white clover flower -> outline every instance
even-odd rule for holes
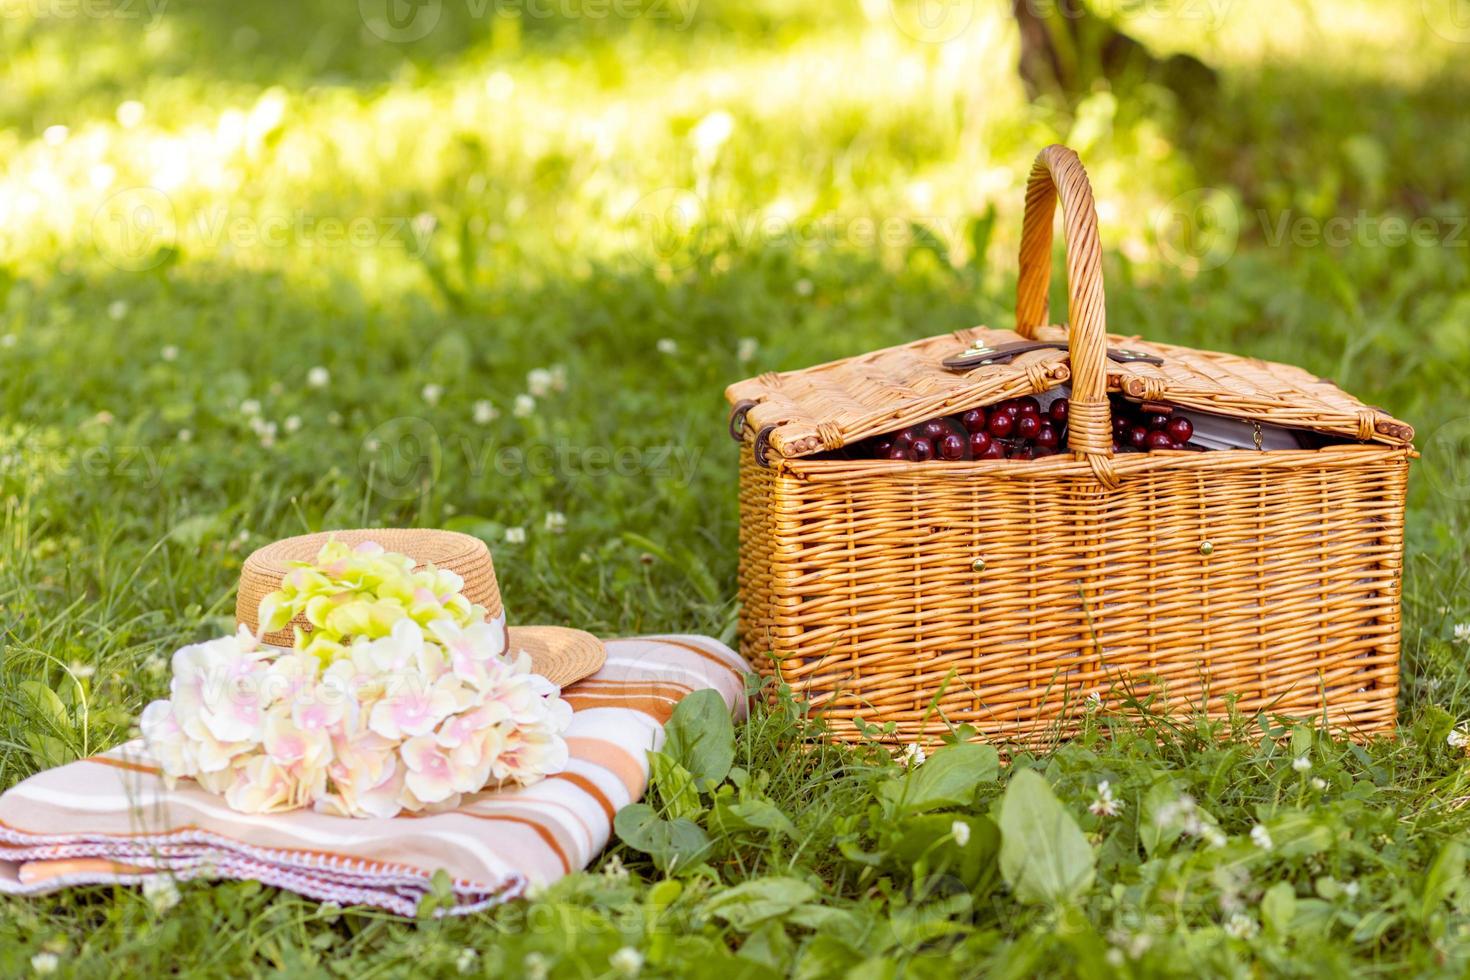
[[[960,848],[964,848],[969,842],[971,835],[971,828],[967,823],[961,820],[954,820],[951,825],[951,834],[956,844]]]
[[[43,139],[46,144],[53,146],[59,145],[65,141],[69,134],[69,129],[66,125],[57,125],[47,126],[43,131]]]
[[[1123,804],[1119,801],[1115,800],[1108,780],[1103,780],[1098,783],[1096,799],[1090,804],[1089,809],[1093,814],[1101,816],[1115,816],[1121,811]]]
[[[1103,701],[1100,691],[1094,690],[1088,693],[1085,698],[1087,710],[1095,710],[1100,709],[1103,705]]]
[[[1264,825],[1256,824],[1250,832],[1250,840],[1260,849],[1269,851],[1274,847],[1273,842],[1268,830]]]
[[[702,118],[690,131],[690,139],[699,155],[707,158],[711,157],[726,143],[733,133],[735,122],[733,117],[728,111],[721,109],[710,113]]]
[[[92,664],[74,662],[69,665],[68,671],[71,675],[79,679],[85,679],[94,676],[96,671],[96,666]]]
[[[111,425],[115,420],[115,416],[109,411],[104,409],[100,411],[94,416],[93,421],[98,424],[103,425]]]
[[[1360,892],[1360,886],[1359,882],[1355,880],[1347,881],[1343,886],[1343,892],[1351,899],[1356,898]]]
[[[173,875],[156,872],[143,880],[142,893],[155,913],[163,913],[180,903],[181,896]]]
[[[545,514],[544,526],[547,531],[553,533],[563,533],[567,526],[567,519],[564,513],[556,511],[552,511]]]
[[[1310,784],[1313,789],[1319,792],[1326,790],[1328,786],[1328,782],[1320,777],[1313,777]]]
[[[13,333],[8,333],[0,337],[0,347],[7,348],[11,348],[15,346],[18,341],[18,336]]]
[[[635,977],[640,973],[644,963],[644,956],[636,949],[625,945],[610,956],[609,963],[616,974],[627,977]]]
[[[115,112],[116,121],[123,129],[132,129],[139,125],[144,119],[146,112],[144,105],[136,100],[127,100],[119,104]]]
[[[737,346],[736,356],[738,361],[743,364],[753,360],[757,353],[759,348],[758,341],[754,338],[746,337],[740,339]]]
[[[114,321],[120,321],[125,318],[129,310],[129,305],[127,301],[120,299],[112,301],[108,306],[107,309],[108,316]]]
[[[302,419],[297,415],[293,414],[286,417],[282,425],[285,432],[289,434],[299,431],[302,426]]]
[[[178,441],[184,443],[188,443],[192,440],[193,436],[192,430],[185,428],[179,430],[177,434]]]
[[[163,361],[168,362],[172,362],[176,361],[179,355],[179,348],[175,345],[169,344],[160,349],[160,356]]]
[[[810,279],[804,277],[797,280],[794,285],[794,289],[797,294],[802,297],[810,297],[814,291],[814,285]]]
[[[240,413],[247,417],[251,417],[258,416],[261,411],[261,403],[256,399],[252,398],[248,398],[241,401],[239,408]]]
[[[911,743],[906,745],[901,755],[901,760],[905,766],[912,768],[921,765],[926,759],[926,755],[922,747],[917,743]]]
[[[533,951],[526,954],[522,962],[522,973],[526,980],[546,980],[549,974],[550,965],[546,957],[540,952]]]
[[[547,397],[553,390],[554,377],[550,370],[542,368],[536,368],[527,373],[527,390],[533,396],[539,398]]]
[[[1446,741],[1449,746],[1453,748],[1463,748],[1470,743],[1470,733],[1467,733],[1466,726],[1461,725],[1451,730],[1446,737]]]
[[[517,526],[505,528],[504,540],[509,544],[524,544],[527,539],[527,533],[524,527]]]
[[[370,437],[363,441],[363,449],[370,453],[377,452],[381,445],[380,441],[374,437]]]
[[[1295,758],[1292,763],[1292,768],[1297,772],[1304,773],[1310,770],[1312,766],[1310,759],[1307,755],[1303,754]]]
[[[1454,626],[1453,631],[1454,641],[1464,644],[1470,645],[1470,623],[1462,623]]]
[[[478,951],[471,947],[463,947],[456,956],[455,965],[458,973],[463,974],[470,972],[473,968],[478,955]]]
[[[432,407],[437,405],[441,399],[444,392],[443,387],[436,383],[429,383],[424,385],[421,391],[421,396],[425,403]]]
[[[604,877],[614,882],[624,882],[629,879],[630,873],[618,854],[613,854],[605,861],[601,871]]]
[[[1242,913],[1236,913],[1230,917],[1224,928],[1227,935],[1239,939],[1251,939],[1259,932],[1259,926],[1252,917]]]
[[[320,366],[314,366],[307,372],[306,381],[308,387],[315,389],[325,389],[330,383],[330,373],[327,368]]]
[[[55,972],[59,965],[59,958],[55,953],[47,952],[42,952],[33,955],[30,960],[30,964],[34,973],[38,975],[48,975]]]
[[[473,422],[482,425],[487,425],[499,417],[499,411],[491,401],[482,399],[475,402],[473,406]]]
[[[677,353],[679,348],[677,341],[671,338],[661,338],[656,345],[656,349],[661,353],[668,355],[673,355]]]
[[[328,412],[326,418],[329,424],[335,427],[342,425],[343,417],[340,412],[334,410]]]
[[[524,418],[529,417],[534,414],[536,406],[536,400],[531,394],[518,394],[514,401],[512,413],[516,418]]]

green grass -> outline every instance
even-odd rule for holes
[[[935,816],[884,809],[898,765],[874,750],[797,750],[799,706],[765,710],[736,734],[736,774],[700,801],[651,799],[703,827],[710,849],[672,875],[626,844],[531,901],[461,921],[417,921],[326,907],[252,884],[185,885],[180,905],[158,913],[135,890],[98,888],[2,904],[0,973],[19,975],[45,950],[75,973],[447,974],[609,976],[614,951],[636,947],[652,975],[952,976],[958,974],[1462,974],[1470,967],[1469,776],[1445,736],[1470,710],[1465,645],[1470,434],[1463,397],[1470,361],[1470,232],[1461,226],[1470,149],[1465,45],[1417,4],[1240,2],[1210,23],[1130,7],[1139,34],[1207,58],[1223,73],[1210,113],[1184,113],[1167,92],[1094,93],[1075,111],[1024,104],[1012,72],[1015,42],[1000,5],[976,5],[971,28],[945,46],[913,40],[880,4],[838,13],[821,6],[697,4],[692,19],[494,16],[446,2],[443,24],[415,45],[385,44],[364,27],[353,4],[170,4],[154,22],[0,18],[7,82],[0,104],[0,785],[117,742],[166,683],[165,659],[179,644],[229,628],[239,563],[254,546],[302,530],[365,524],[463,527],[491,541],[512,616],[620,634],[675,629],[734,637],[735,461],[721,391],[730,381],[1009,316],[1022,181],[1036,148],[1063,139],[1084,153],[1101,200],[1112,329],[1301,364],[1415,424],[1420,434],[1408,519],[1400,738],[1361,747],[1265,718],[1166,726],[1132,712],[1094,719],[1085,737],[973,783]],[[1013,883],[970,875],[944,841],[954,820],[986,816],[1021,770],[1041,770],[1094,853],[1096,882],[1056,906],[1021,903]],[[1161,832],[1159,808],[1187,792],[1227,839],[1222,848]],[[1239,232],[1187,234],[1171,219],[1198,187],[1229,203]],[[1344,242],[1275,239],[1277,223],[1362,215]],[[560,366],[567,382],[522,417],[511,411],[532,370]],[[790,829],[743,830],[716,815],[735,803],[784,814]],[[1420,244],[1384,244],[1381,233],[1394,218],[1430,220]],[[1088,812],[1103,778],[1124,806],[1115,818]],[[723,109],[734,127],[719,146],[699,123]],[[242,405],[253,398],[276,434],[263,440]],[[330,370],[330,388],[306,385],[312,366]],[[1271,852],[1250,843],[1258,823],[1274,836]],[[473,420],[483,398],[500,417]]]

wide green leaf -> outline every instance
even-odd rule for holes
[[[728,922],[740,930],[748,930],[765,920],[784,915],[816,897],[816,891],[809,883],[797,878],[775,876],[756,879],[719,892],[706,902],[704,908],[709,914]]]
[[[1000,803],[998,821],[1001,831],[1000,868],[1005,880],[1020,901],[1030,904],[1061,904],[1078,898],[1092,886],[1095,875],[1095,855],[1075,819],[1057,799],[1044,778],[1033,770],[1021,770],[1013,776]]]
[[[973,743],[961,743],[938,750],[925,762],[899,777],[890,778],[879,786],[878,794],[890,812],[918,813],[939,808],[964,806],[973,801],[976,789],[983,783],[996,781],[999,771],[998,753],[992,746]]]
[[[729,710],[722,695],[713,689],[704,689],[690,694],[680,701],[665,728],[667,737],[662,751],[692,775],[701,789],[708,789],[724,780],[734,762],[734,731]]]
[[[689,867],[697,863],[707,851],[710,843],[707,835],[696,823],[686,819],[663,820],[648,804],[637,803],[624,807],[615,815],[614,828],[620,838],[630,847],[650,855],[660,870],[667,871]]]

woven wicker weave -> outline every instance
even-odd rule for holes
[[[837,736],[856,736],[849,719],[893,723],[899,740],[929,739],[965,722],[992,736],[1028,741],[1062,727],[1088,696],[1159,693],[1161,707],[1222,712],[1229,694],[1242,710],[1317,717],[1362,734],[1393,725],[1397,692],[1403,514],[1412,428],[1295,367],[1106,334],[1096,214],[1084,170],[1071,150],[1053,145],[1041,153],[1028,183],[1015,332],[975,328],[788,374],[769,374],[730,386],[727,395],[745,419],[741,472],[740,586],[742,650],[825,712]],[[918,463],[803,459],[930,418],[1070,383],[1069,452],[1045,459]],[[1109,393],[1358,440],[1317,450],[1112,453]],[[1045,326],[1054,200],[1063,202],[1071,328]],[[1066,340],[1070,351],[1040,350],[964,373],[949,372],[939,362],[977,339],[991,346],[1031,338]],[[1110,362],[1109,346],[1159,355],[1162,365]]]

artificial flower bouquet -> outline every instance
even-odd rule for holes
[[[183,647],[173,655],[169,698],[149,704],[139,720],[144,738],[167,779],[191,778],[241,812],[274,812],[304,807],[347,817],[390,817],[402,812],[454,808],[463,795],[507,783],[529,785],[563,769],[569,753],[563,734],[573,714],[555,685],[532,671],[529,656],[508,650],[506,629],[463,595],[463,581],[456,573],[430,565],[416,570],[414,560],[369,541],[353,546],[330,540],[312,562],[300,562],[259,605],[258,629]],[[292,648],[270,647],[259,638],[303,617],[311,628],[294,627]]]

